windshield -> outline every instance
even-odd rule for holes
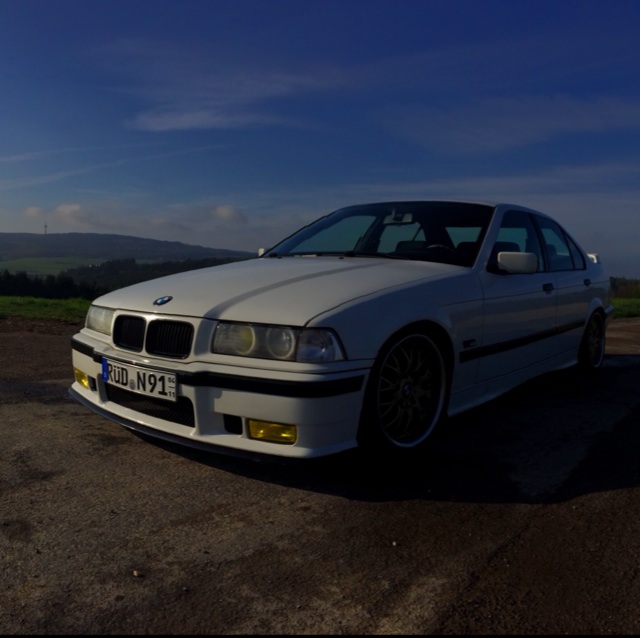
[[[475,261],[494,208],[487,205],[451,202],[388,202],[355,206],[340,209],[301,229],[265,253],[265,257],[328,255],[379,257],[433,261],[471,267]]]

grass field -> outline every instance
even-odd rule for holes
[[[612,304],[615,309],[614,314],[614,318],[631,318],[640,316],[640,298],[612,298]]]
[[[52,300],[43,298],[0,296],[0,320],[11,318],[36,319],[53,319],[74,322],[83,321],[90,303],[83,299],[74,299]]]
[[[0,260],[0,273],[4,271],[15,274],[19,272],[25,272],[30,276],[35,276],[44,277],[48,275],[57,275],[68,270],[81,267],[96,266],[110,260],[103,259],[92,259],[85,257],[60,257],[58,258],[26,258],[11,260]],[[144,264],[161,263],[163,259],[135,259],[137,264]]]
[[[31,276],[37,275],[42,276],[53,275],[55,276],[66,270],[83,266],[96,265],[101,263],[106,260],[90,260],[86,258],[74,257],[58,258],[25,258],[21,259],[0,261],[0,271],[7,271],[14,274],[18,272],[25,272]]]

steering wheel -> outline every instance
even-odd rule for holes
[[[449,246],[442,244],[433,244],[428,246],[427,245],[426,250],[437,249],[441,249],[446,251],[452,254],[457,254],[455,249]]]

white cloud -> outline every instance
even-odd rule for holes
[[[133,128],[148,131],[168,131],[202,129],[222,129],[243,128],[249,126],[265,125],[277,122],[275,118],[271,118],[254,113],[230,112],[226,113],[217,111],[215,106],[208,109],[199,106],[195,107],[186,105],[172,109],[163,108],[142,112],[128,124]]]
[[[218,205],[213,208],[211,212],[211,217],[216,220],[226,223],[239,224],[237,223],[246,224],[247,218],[245,214],[239,209],[231,205]]]
[[[532,78],[545,77],[545,91],[554,86],[563,87],[569,92],[573,82],[610,68],[621,69],[620,53],[608,33],[597,38],[578,33],[569,34],[562,29],[545,34],[544,42],[537,36],[512,36],[436,46],[427,39],[421,52],[413,55],[393,55],[364,64],[345,64],[334,60],[322,61],[292,55],[286,62],[269,60],[266,51],[236,50],[219,42],[203,43],[133,39],[116,41],[100,52],[120,86],[116,91],[134,96],[140,105],[137,113],[127,121],[131,127],[148,131],[230,129],[242,127],[300,125],[276,111],[275,100],[340,91],[342,95],[368,94],[374,90],[373,103],[403,103],[421,93],[423,102],[438,103],[444,97],[466,105],[470,96],[511,95],[533,90]],[[481,137],[481,128],[466,126],[435,109],[423,111],[452,130],[461,129],[451,143],[465,149],[470,143],[483,148],[492,148],[492,136]],[[473,108],[458,111],[461,119],[469,115],[480,118],[480,127],[491,125],[495,107],[488,101],[484,109],[481,102]],[[496,130],[516,135],[516,142],[526,134],[517,127],[504,125]],[[423,114],[416,112],[413,120],[420,130],[424,128]],[[536,108],[532,103],[515,105],[518,110]],[[509,103],[496,116],[509,116]],[[534,128],[539,129],[545,114],[541,112]],[[425,143],[432,143],[433,136],[423,132]],[[627,56],[638,59],[638,52],[626,52]],[[498,146],[508,143],[503,135]]]
[[[35,206],[30,206],[32,207],[27,207],[24,211],[24,216],[28,218],[35,219],[40,219],[43,214],[43,209],[39,207]]]
[[[129,40],[114,43],[107,51],[113,71],[120,77],[127,75],[125,88],[119,91],[133,95],[143,104],[140,111],[128,121],[129,126],[142,130],[155,131],[211,129],[226,129],[250,126],[299,125],[297,121],[270,114],[266,103],[273,99],[307,94],[332,88],[339,77],[326,72],[292,71],[270,67],[260,60],[249,63],[235,62],[231,53],[226,51],[224,63],[218,61],[210,50],[204,51],[193,46],[179,46],[173,43]]]
[[[209,146],[179,148],[174,150],[160,151],[150,154],[140,155],[87,165],[83,164],[78,168],[61,171],[57,171],[35,175],[28,175],[17,178],[0,180],[0,192],[53,183],[75,177],[118,167],[129,164],[146,162],[152,160],[196,154],[220,148],[209,144]]]
[[[95,222],[95,218],[79,204],[73,203],[68,204],[61,204],[55,208],[51,216],[54,219],[64,225],[89,228]]]
[[[440,108],[428,106],[396,107],[381,113],[381,118],[389,129],[409,140],[428,148],[454,155],[464,155],[506,151],[548,141],[560,135],[579,133],[599,133],[625,130],[640,131],[640,100],[627,100],[609,97],[597,97],[589,99],[581,99],[562,95],[553,97],[490,98],[462,104],[458,108],[449,106]]]

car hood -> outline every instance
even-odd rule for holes
[[[384,290],[431,278],[439,278],[462,271],[460,267],[427,262],[395,260],[379,258],[301,257],[254,259],[180,273],[133,285],[107,294],[94,301],[96,305],[138,312],[292,325],[304,325],[315,317],[360,297],[381,294]],[[171,297],[170,301],[158,306],[158,300]]]

